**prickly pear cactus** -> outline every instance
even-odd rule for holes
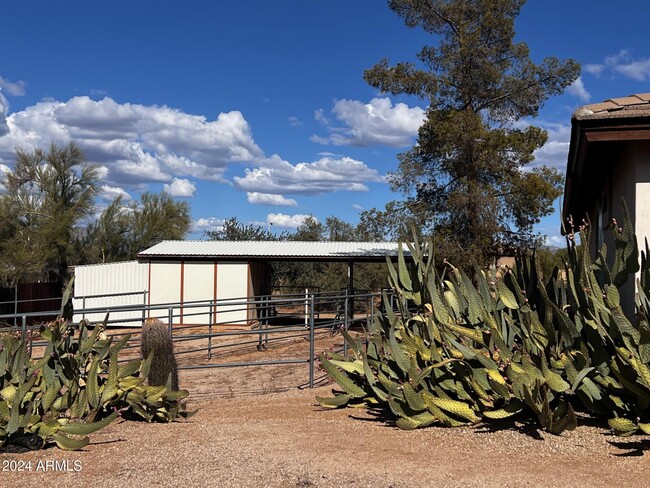
[[[43,358],[32,360],[27,351],[26,342],[16,335],[5,334],[0,337],[0,445],[19,444],[29,448],[40,448],[53,441],[62,449],[81,449],[90,441],[87,435],[108,425],[119,416],[169,422],[179,416],[188,417],[182,401],[188,394],[187,390],[173,391],[165,386],[145,385],[152,358],[118,364],[118,356],[129,340],[128,335],[115,342],[112,337],[99,338],[98,326],[90,333],[86,323],[81,323],[78,330],[60,318],[52,323],[41,325],[38,335],[47,342]]]
[[[409,429],[431,425],[457,426],[519,415],[533,416],[544,430],[556,434],[576,428],[576,408],[609,419],[609,425],[621,436],[650,431],[650,322],[650,270],[647,243],[639,265],[637,245],[627,210],[623,202],[623,225],[613,224],[615,251],[609,267],[604,245],[592,261],[587,245],[576,246],[575,228],[568,229],[566,262],[543,283],[534,257],[520,258],[515,270],[508,270],[500,281],[475,265],[470,274],[447,263],[441,276],[434,267],[432,243],[406,243],[414,261],[409,265],[400,246],[396,267],[389,263],[390,279],[399,309],[378,313],[365,338],[346,336],[355,354],[351,360],[332,354],[320,356],[324,368],[339,387],[331,398],[318,398],[324,407],[361,406],[391,412],[398,427]],[[621,309],[619,288],[640,269],[636,316],[628,319]],[[587,223],[578,230],[581,242],[590,242]]]

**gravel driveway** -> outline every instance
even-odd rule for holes
[[[493,431],[483,426],[453,429],[435,428],[406,432],[372,417],[362,409],[323,410],[315,403],[315,395],[327,395],[331,387],[273,392],[305,380],[308,370],[284,366],[184,371],[181,375],[182,386],[191,390],[191,407],[200,409],[191,419],[170,424],[116,423],[91,436],[91,444],[81,452],[66,452],[55,448],[25,453],[1,453],[0,486],[80,486],[127,487],[135,486],[298,487],[425,487],[510,487],[535,486],[567,488],[613,486],[617,487],[648,486],[650,479],[649,441],[642,437],[615,438],[604,428],[585,426],[561,436],[552,436],[524,426]]]

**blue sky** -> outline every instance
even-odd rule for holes
[[[2,3],[3,22],[0,37],[0,168],[11,167],[16,147],[30,149],[75,141],[83,148],[89,161],[101,165],[103,177],[98,210],[119,193],[136,200],[143,190],[166,191],[191,203],[194,222],[192,238],[199,238],[204,230],[217,227],[227,216],[272,226],[273,230],[292,229],[309,213],[321,221],[331,214],[356,224],[360,210],[378,207],[395,198],[385,182],[385,174],[396,169],[398,153],[413,145],[426,103],[420,99],[383,95],[364,83],[362,71],[386,56],[392,62],[413,60],[422,46],[436,40],[418,30],[408,29],[382,0],[291,0],[189,1],[150,0],[105,2],[34,0]],[[581,105],[636,93],[650,92],[650,45],[647,32],[650,4],[642,1],[585,1],[529,0],[516,23],[517,39],[528,43],[533,60],[540,62],[544,56],[573,57],[583,64],[582,77],[567,93],[548,102],[534,122],[549,130],[549,143],[537,153],[537,163],[565,169],[571,113]],[[559,216],[545,218],[538,228],[553,242],[558,238]]]

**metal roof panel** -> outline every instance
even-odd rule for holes
[[[278,258],[282,259],[295,258],[345,259],[350,258],[379,258],[387,256],[397,256],[398,242],[356,242],[290,241],[164,241],[139,253],[138,258],[159,257],[168,257],[253,258]],[[404,247],[404,255],[410,255],[408,248]]]

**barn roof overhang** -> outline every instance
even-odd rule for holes
[[[565,182],[563,205],[563,217],[571,215],[578,220],[588,213],[600,195],[603,181],[612,170],[626,142],[633,141],[650,140],[650,94],[638,94],[633,96],[611,99],[601,103],[583,106],[574,112],[571,122],[571,135]]]

